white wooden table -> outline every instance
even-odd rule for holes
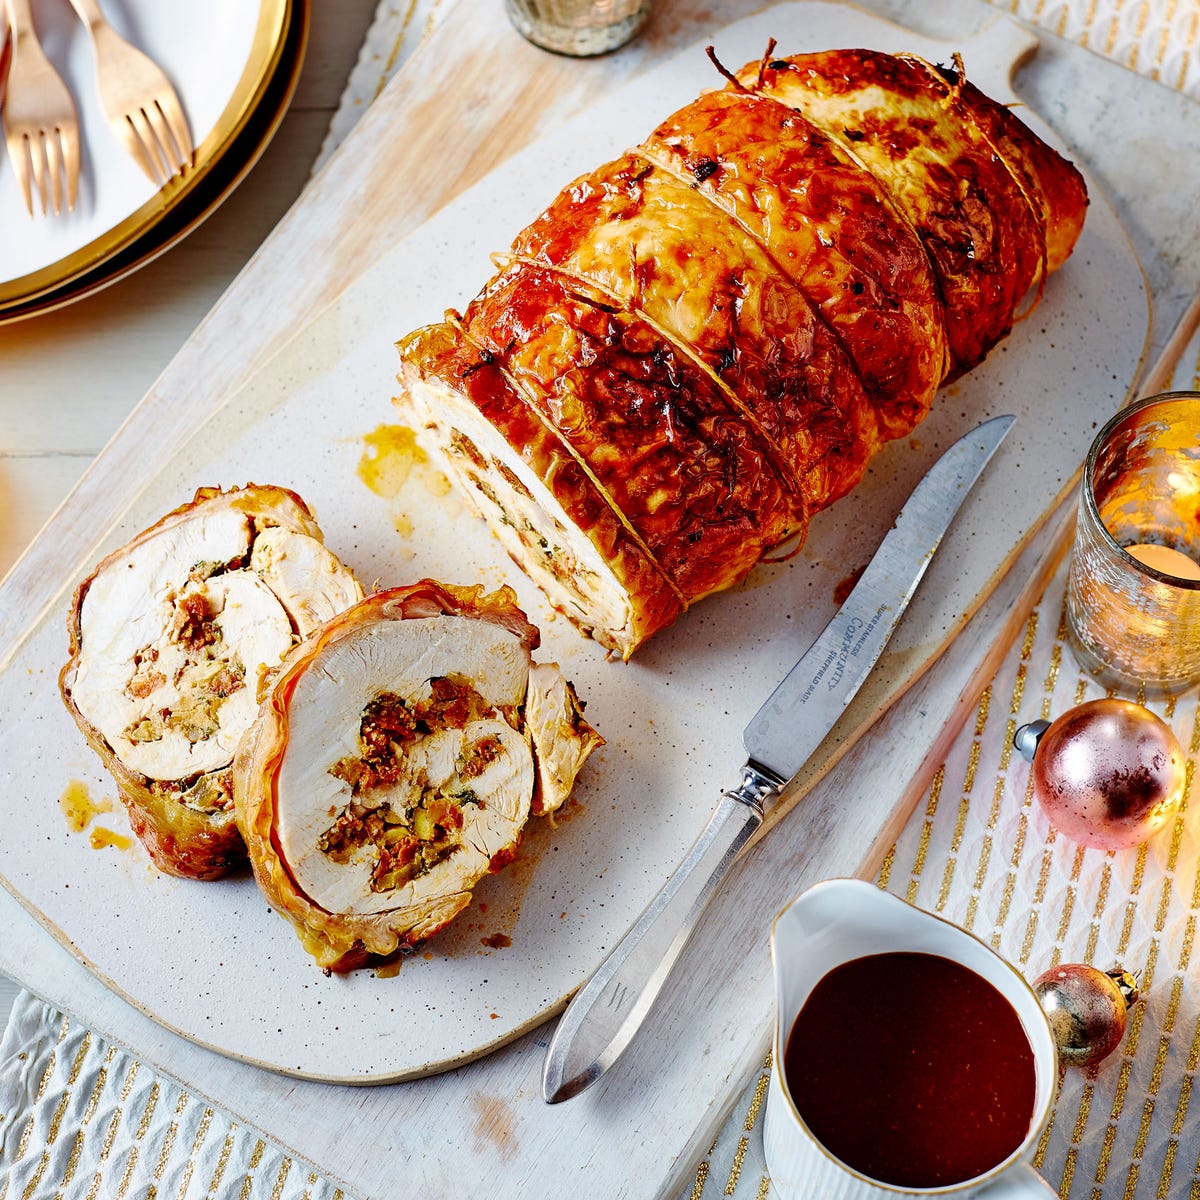
[[[0,328],[0,577],[4,576],[98,453],[300,193],[307,181],[379,0],[313,3],[308,52],[293,102],[270,146],[252,172],[221,208],[178,246],[130,277],[72,306]],[[0,974],[0,1029],[5,1024],[16,987]],[[6,226],[0,237],[20,233]]]

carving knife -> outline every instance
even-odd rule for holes
[[[874,666],[960,506],[1016,418],[1002,415],[985,422],[951,446],[917,485],[844,604],[755,715],[743,734],[748,757],[739,786],[724,793],[704,831],[654,900],[567,1006],[551,1041],[543,1069],[543,1095],[548,1104],[572,1098],[596,1081],[628,1046],[658,994],[710,898],[763,821],[767,804],[789,786],[840,716]]]

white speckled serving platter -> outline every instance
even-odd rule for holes
[[[58,800],[72,780],[83,781],[94,799],[116,794],[58,701],[55,676],[65,656],[64,610],[50,613],[10,655],[0,682],[0,879],[43,924],[106,984],[161,1024],[224,1055],[314,1080],[375,1083],[430,1074],[492,1051],[556,1012],[651,898],[704,823],[720,789],[736,782],[745,720],[833,612],[836,586],[865,563],[916,480],[950,441],[985,417],[1012,411],[1020,420],[950,534],[868,688],[818,754],[812,775],[773,814],[793,805],[953,638],[1073,479],[1095,429],[1124,400],[1142,357],[1149,309],[1141,270],[1115,216],[1095,187],[1086,230],[1072,261],[1051,280],[1042,303],[981,368],[943,393],[926,424],[878,458],[860,489],[814,521],[806,550],[788,563],[758,568],[741,587],[702,604],[624,665],[612,662],[553,613],[480,525],[420,467],[392,499],[371,492],[356,473],[369,434],[393,421],[394,338],[467,300],[490,273],[489,258],[572,177],[640,140],[654,122],[717,81],[700,45],[651,71],[509,162],[354,279],[341,299],[304,329],[241,391],[200,424],[184,449],[154,470],[130,471],[123,523],[63,573],[80,579],[102,554],[206,484],[273,483],[293,488],[309,500],[332,548],[366,580],[386,587],[430,575],[454,583],[511,583],[544,635],[539,657],[561,662],[609,743],[588,765],[565,820],[531,826],[519,862],[479,887],[471,910],[392,976],[324,977],[246,877],[206,885],[157,874],[139,848],[98,850],[66,825]],[[819,2],[781,5],[718,32],[712,40],[723,62],[756,60],[771,36],[783,53],[855,44],[918,52],[935,61],[961,50],[970,77],[998,100],[1012,99],[1009,72],[1034,44],[1028,33],[1002,19],[968,43],[932,43],[855,9]],[[857,813],[865,851],[892,817],[891,800],[866,798]],[[126,831],[118,811],[97,818],[95,825]]]

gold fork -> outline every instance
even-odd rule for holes
[[[37,192],[42,214],[46,213],[50,201],[56,214],[61,212],[64,196],[69,210],[75,205],[80,163],[79,127],[75,106],[68,90],[42,50],[33,25],[29,0],[8,0],[8,19],[11,30],[11,57],[3,107],[3,123],[7,148],[29,212],[33,216],[33,191]]]
[[[193,163],[193,149],[187,121],[177,95],[164,73],[149,57],[120,37],[104,17],[95,0],[70,0],[87,28],[92,42],[101,101],[111,127],[126,149],[152,181],[160,187]]]

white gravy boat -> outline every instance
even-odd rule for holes
[[[790,903],[775,920],[771,940],[776,986],[776,1016],[771,1077],[764,1126],[764,1153],[772,1181],[779,1195],[791,1200],[893,1200],[905,1196],[985,1197],[989,1200],[1014,1200],[1058,1196],[1026,1161],[1050,1114],[1057,1083],[1057,1052],[1048,1021],[1034,993],[1017,970],[971,934],[872,885],[859,880],[837,879],[818,883]],[[803,1121],[784,1083],[784,1050],[790,1030],[815,984],[838,965],[864,956],[898,951],[924,952],[954,960],[990,982],[1011,1003],[1030,1042],[1035,1066],[1035,1102],[1027,1136],[1011,1155],[980,1176],[957,1184],[927,1188],[912,1188],[878,1182],[845,1165],[818,1142]]]

